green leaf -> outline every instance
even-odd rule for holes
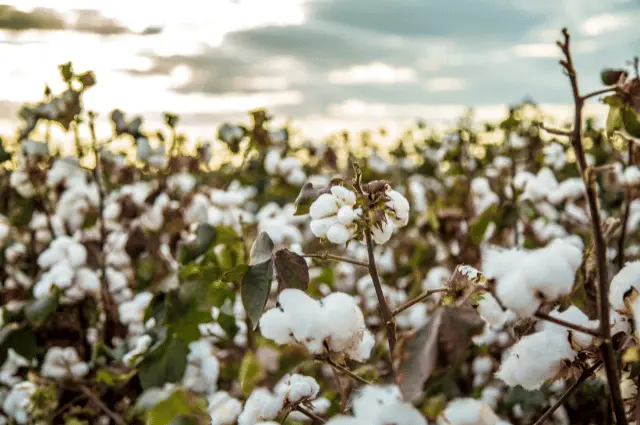
[[[21,227],[27,225],[31,220],[33,214],[35,210],[35,205],[33,200],[25,198],[19,197],[13,201],[13,207],[9,218],[12,225],[17,227]]]
[[[274,255],[274,263],[276,274],[276,278],[278,282],[278,293],[287,288],[294,288],[306,291],[310,281],[308,266],[304,258],[297,254],[285,249],[279,249]]]
[[[274,243],[266,232],[261,232],[257,237],[252,246],[250,252],[250,260],[249,265],[258,265],[264,263],[272,258],[272,254],[274,246]]]
[[[135,376],[137,372],[134,370],[124,373],[118,373],[117,371],[109,369],[105,367],[100,367],[96,372],[95,379],[97,383],[105,385],[108,387],[114,387],[126,384],[129,380]]]
[[[249,266],[242,264],[229,269],[222,274],[221,279],[226,282],[241,282],[243,277],[248,272]]]
[[[636,138],[640,138],[640,118],[637,112],[631,107],[627,106],[622,112],[622,120],[624,127],[628,134]]]
[[[258,384],[264,377],[264,372],[257,357],[253,351],[249,350],[245,355],[240,365],[239,377],[242,394],[246,397],[248,397]]]
[[[15,352],[28,360],[31,360],[36,357],[38,347],[35,334],[30,325],[20,325],[16,323],[12,323],[4,326],[0,331],[0,363],[4,363],[7,357],[9,349],[13,349]]]
[[[195,231],[196,238],[193,242],[188,244],[183,247],[180,256],[180,262],[183,264],[189,263],[205,253],[214,243],[216,239],[216,228],[206,223],[201,223]]]
[[[470,227],[470,232],[472,240],[475,244],[479,244],[482,242],[488,227],[491,222],[495,222],[498,217],[499,210],[497,205],[495,204],[489,207],[482,212],[479,216],[475,217]]]
[[[31,324],[37,328],[43,325],[50,316],[56,312],[59,304],[59,295],[60,291],[56,290],[55,292],[50,294],[44,298],[34,300],[25,307],[25,317]]]
[[[157,404],[147,411],[146,418],[146,425],[167,425],[171,424],[173,420],[182,415],[189,415],[191,411],[189,396],[185,391],[177,390],[172,393],[169,397],[157,403]]]
[[[623,124],[622,117],[622,108],[618,107],[611,106],[609,109],[606,121],[606,131],[609,136],[621,128]]]
[[[6,162],[7,161],[11,159],[11,154],[5,150],[3,140],[0,136],[0,163]]]
[[[188,347],[182,340],[170,336],[163,341],[152,348],[150,352],[146,355],[139,365],[138,370],[141,385],[143,389],[162,386],[166,383],[171,383],[180,381],[183,377],[187,364]]]
[[[257,327],[258,323],[268,299],[270,291],[273,274],[273,260],[269,259],[263,263],[250,266],[242,281],[241,288],[241,293],[242,303],[247,314],[252,324],[254,331]]]
[[[608,86],[617,84],[622,76],[627,74],[626,70],[618,69],[613,69],[607,68],[602,70],[600,75],[602,83]]]

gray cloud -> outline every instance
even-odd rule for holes
[[[62,15],[52,9],[44,8],[35,8],[28,12],[22,11],[8,5],[0,5],[0,30],[18,31],[35,30],[47,30],[54,31],[71,30],[79,32],[103,35],[133,34],[130,30],[122,25],[116,20],[103,16],[99,11],[93,10],[77,10],[75,13],[77,18],[73,24],[67,22]],[[159,28],[149,28],[142,32],[142,35],[153,34],[158,32]]]

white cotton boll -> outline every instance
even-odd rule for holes
[[[637,291],[640,291],[640,261],[627,262],[624,267],[615,275],[611,282],[609,297],[609,301],[614,308],[619,311],[625,311],[624,297],[627,292],[633,288]]]
[[[336,244],[345,244],[348,240],[352,238],[352,235],[348,228],[342,223],[334,223],[327,231],[326,236],[329,241]]]
[[[624,176],[626,184],[632,186],[640,185],[640,168],[637,166],[628,166],[624,171]]]
[[[153,294],[145,291],[137,294],[132,300],[121,303],[118,307],[118,310],[121,322],[126,325],[127,324],[142,323],[144,316],[144,312],[153,297]]]
[[[498,402],[502,395],[502,391],[498,388],[494,386],[486,386],[481,393],[480,400],[494,410],[497,406]]]
[[[386,204],[387,208],[391,209],[391,214],[389,216],[397,227],[403,227],[408,224],[409,218],[410,205],[407,199],[400,193],[395,190],[387,190],[386,195],[391,199]]]
[[[32,395],[36,392],[37,388],[35,384],[29,381],[23,381],[15,385],[14,385],[4,399],[2,406],[4,413],[13,419],[19,424],[23,425],[29,423],[30,419],[30,412],[33,405],[31,398]]]
[[[277,175],[279,166],[281,159],[281,153],[280,149],[270,149],[265,156],[264,162],[264,166],[265,170],[268,175]]]
[[[563,366],[563,360],[573,361],[577,354],[572,348],[567,334],[552,332],[538,332],[526,336],[516,343],[506,355],[496,376],[510,386],[520,385],[528,390],[538,389],[544,382],[555,377]]]
[[[614,310],[610,311],[610,321],[609,321],[611,329],[611,335],[614,336],[619,333],[629,334],[631,330],[631,325],[628,318]]]
[[[279,345],[283,345],[292,342],[292,336],[290,326],[290,318],[288,314],[276,308],[266,311],[259,320],[260,331],[263,337],[272,340]]]
[[[120,291],[127,287],[128,287],[126,275],[123,273],[116,270],[112,268],[107,268],[105,273],[106,277],[107,284],[110,292],[112,293]]]
[[[526,251],[514,249],[504,249],[492,246],[485,246],[482,251],[482,271],[486,277],[491,278],[500,279],[514,271],[514,267],[518,267],[523,264],[527,255]]]
[[[568,237],[566,238],[561,238],[553,240],[546,248],[555,252],[567,261],[571,267],[574,273],[579,269],[582,263],[583,246],[582,240],[578,237]]]
[[[290,375],[285,375],[276,386],[274,392],[283,398],[285,403],[291,405],[296,404],[304,400],[309,400],[314,398],[318,395],[320,388],[315,379],[311,377],[298,374],[294,374]]]
[[[207,410],[210,416],[212,421],[211,425],[231,425],[235,424],[236,420],[242,411],[242,403],[238,400],[231,397],[226,391],[219,391],[209,396],[207,400],[208,404]]]
[[[520,270],[525,279],[522,284],[526,286],[530,290],[538,291],[543,294],[546,300],[554,300],[561,296],[568,295],[571,291],[573,287],[575,278],[575,273],[567,261],[552,250],[547,248],[532,251],[529,255]]]
[[[362,335],[360,343],[355,350],[348,350],[344,353],[353,360],[360,362],[364,362],[370,358],[371,352],[375,345],[375,339],[373,334],[369,330],[365,330]]]
[[[312,219],[316,220],[331,216],[336,214],[339,208],[337,198],[330,194],[322,194],[311,204],[310,208],[309,215]]]
[[[386,243],[390,239],[394,232],[395,226],[392,221],[382,221],[379,225],[375,225],[371,230],[372,239],[376,244],[381,245]]]
[[[278,165],[279,170],[282,175],[286,175],[290,173],[296,169],[301,169],[302,165],[301,161],[295,157],[287,157],[282,159]]]
[[[591,320],[577,307],[572,305],[564,311],[560,313],[557,308],[549,314],[550,316],[572,323],[589,328],[597,329],[599,322],[598,320]],[[593,336],[585,333],[569,330],[566,327],[550,322],[545,321],[540,323],[539,330],[549,332],[557,332],[565,335],[568,333],[571,337],[573,343],[583,349],[588,347],[593,342]]]
[[[295,186],[302,186],[306,181],[307,177],[305,173],[302,168],[295,168],[288,173],[285,179],[288,184]]]
[[[335,198],[339,207],[346,205],[353,206],[356,202],[356,193],[348,189],[343,186],[333,186],[331,189],[331,193]]]
[[[134,348],[123,356],[123,362],[130,366],[135,366],[135,360],[137,360],[139,355],[145,353],[150,347],[153,341],[151,336],[145,334],[135,338]]]
[[[355,392],[355,395],[352,401],[352,409],[354,416],[368,423],[375,424],[382,411],[390,406],[401,403],[402,399],[399,389],[396,385],[378,386],[380,385],[366,385]]]
[[[387,425],[428,425],[426,418],[414,407],[412,405],[405,403],[398,403],[389,406],[381,411],[377,419],[377,423]]]
[[[439,416],[437,420],[437,425],[495,425],[499,419],[490,407],[479,400],[471,398],[458,398],[448,403],[447,407]]]
[[[140,216],[140,220],[142,226],[146,229],[150,231],[155,232],[159,231],[162,227],[164,220],[164,215],[163,210],[155,207],[153,207]]]
[[[210,205],[209,200],[205,195],[198,193],[194,195],[192,200],[188,207],[186,208],[184,216],[186,222],[191,224],[195,223],[199,223],[206,222],[208,217],[208,210]]]
[[[279,296],[278,301],[281,307],[290,318],[290,327],[295,339],[313,353],[316,354],[323,352],[323,341],[326,334],[325,326],[322,322],[322,307],[318,301],[310,297],[303,291],[296,289],[285,289]]]
[[[310,402],[311,411],[318,415],[322,415],[326,413],[331,406],[331,402],[326,398],[322,397],[323,398],[316,398]],[[289,416],[292,420],[300,422],[306,422],[312,420],[307,416],[298,411],[293,411]]]
[[[349,416],[341,415],[337,415],[330,419],[325,425],[368,425],[368,421],[358,418]]]
[[[487,375],[491,373],[493,369],[493,363],[492,359],[488,356],[478,356],[473,360],[472,365],[472,370],[474,374]]]
[[[527,285],[524,274],[519,269],[499,280],[496,290],[496,295],[503,305],[507,308],[513,311],[520,317],[532,317],[541,305],[541,301],[531,289]]]
[[[68,377],[72,377],[77,378],[85,376],[89,371],[89,367],[87,363],[81,361],[75,348],[71,347],[52,347],[46,352],[41,371],[41,375],[47,377],[57,379]]]
[[[71,266],[75,267],[79,267],[85,264],[87,259],[87,251],[84,245],[77,243],[73,243],[67,247],[67,255],[69,259]]]
[[[507,311],[503,310],[498,302],[491,293],[486,292],[482,295],[482,299],[478,303],[477,310],[481,317],[490,324],[496,326],[503,326],[508,320],[510,318]]]
[[[329,230],[334,224],[339,224],[338,217],[334,216],[333,216],[312,220],[310,223],[310,228],[313,234],[317,237],[322,238],[326,237]]]
[[[360,214],[356,211],[350,206],[345,205],[340,208],[337,214],[337,217],[340,222],[346,226],[351,225],[354,221],[358,219]],[[359,208],[358,211],[362,211]]]
[[[76,271],[74,280],[77,285],[81,288],[83,292],[93,294],[98,294],[100,290],[100,280],[97,274],[92,270],[86,267],[82,267]]]
[[[355,347],[359,346],[365,326],[363,314],[352,296],[340,292],[336,292],[329,295],[322,300],[322,307],[323,320],[329,334],[328,343],[332,351],[339,352]]]

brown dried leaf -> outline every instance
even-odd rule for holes
[[[278,294],[289,287],[306,291],[310,281],[308,266],[304,258],[297,254],[286,249],[280,249],[274,253],[274,263],[276,274],[276,278],[278,282]]]

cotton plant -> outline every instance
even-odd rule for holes
[[[264,167],[267,174],[271,176],[278,176],[284,179],[289,184],[295,186],[302,186],[305,182],[307,178],[300,159],[294,156],[283,156],[282,150],[278,148],[270,148],[265,156],[264,163]]]

